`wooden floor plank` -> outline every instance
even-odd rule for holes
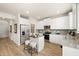
[[[28,50],[24,50],[24,45],[17,46],[15,43],[8,38],[2,38],[4,39],[0,38],[0,56],[30,56],[30,54],[26,51]],[[45,41],[45,46],[43,50],[39,53],[38,56],[60,56],[62,55],[62,48],[60,47],[61,46],[54,43],[52,43]],[[33,54],[36,56],[37,56],[37,55],[38,54]]]

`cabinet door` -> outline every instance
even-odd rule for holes
[[[44,25],[43,21],[39,21],[37,24],[37,29],[44,29]]]
[[[77,5],[75,2],[73,5],[72,3],[72,12],[73,24],[73,29],[77,29],[77,7],[76,9]]]
[[[44,19],[43,22],[44,26],[50,26],[50,29],[53,29],[53,25],[54,23],[52,18],[46,18],[48,19]]]
[[[77,19],[76,17],[77,23],[77,33],[79,33],[79,4],[76,4],[76,9],[75,7],[76,11],[76,15]]]
[[[37,49],[38,47],[38,52],[42,51],[44,48],[44,35],[43,37],[39,37],[38,40]]]
[[[44,26],[51,25],[51,23],[50,25],[51,19],[48,18],[41,21],[39,21],[37,25],[37,29],[44,29]]]
[[[70,12],[69,15],[69,23],[70,29],[74,29],[74,25],[73,24],[74,22],[73,21],[72,12]]]
[[[62,51],[63,49],[62,53],[63,51],[63,56],[79,56],[79,50],[77,49],[65,46],[64,45]]]
[[[48,19],[44,19],[43,24],[44,22],[44,26],[51,25],[52,25],[51,22],[52,19],[50,18],[46,18]]]
[[[52,23],[52,29],[69,29],[69,21],[68,14],[67,16],[63,16],[56,18],[53,19],[51,25]]]
[[[65,36],[63,35],[50,35],[50,37],[49,41],[52,43],[53,43],[62,44],[60,45],[64,44],[63,41],[64,39],[65,41]]]

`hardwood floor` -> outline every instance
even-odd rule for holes
[[[5,39],[0,39],[0,55],[3,56],[24,56],[26,54],[18,47],[20,46],[18,46],[13,42],[7,38],[3,38]]]
[[[28,50],[24,50],[24,45],[17,46],[14,42],[7,38],[2,38],[4,39],[0,39],[0,56],[30,56],[30,54],[26,51]],[[45,42],[45,46],[43,50],[39,53],[38,56],[60,56],[62,55],[62,50],[60,46],[60,45],[55,44],[53,43]],[[33,55],[36,56],[38,55],[36,54]]]
[[[60,45],[53,43],[51,43],[47,41],[45,41],[45,45],[44,50],[40,52],[40,55],[47,56],[62,56],[62,49]]]

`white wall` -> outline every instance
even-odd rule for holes
[[[16,22],[18,26],[18,16],[17,17],[13,15],[7,13],[1,12],[0,13],[0,17],[3,19],[7,18],[8,19],[8,23],[6,22],[7,20],[3,22],[0,20],[0,34],[1,32],[0,36],[3,37],[1,36],[5,37],[9,36],[10,39],[14,41],[17,45],[20,45],[20,42],[18,34],[19,34],[17,30],[17,33],[14,33],[14,24],[16,24]],[[10,25],[12,25],[12,33],[10,33]],[[18,31],[18,28],[17,29]]]
[[[14,33],[14,24],[18,24],[17,25],[19,24],[15,21],[11,20],[9,24],[10,25],[12,25],[12,32],[13,33],[9,32],[9,38],[15,42],[13,43],[17,43],[15,44],[20,45],[19,35],[17,34],[19,34],[18,29],[18,25],[17,28],[17,33]],[[18,20],[18,19],[17,18],[17,20]]]
[[[0,38],[4,38],[9,36],[9,25],[7,21],[3,20],[0,19]]]
[[[37,23],[35,19],[31,18],[29,19],[23,18],[18,15],[17,19],[15,20],[17,21],[10,21],[10,25],[12,25],[12,30],[13,30],[11,34],[10,32],[10,39],[14,41],[17,45],[20,45],[20,24],[25,24],[30,26],[31,23],[32,24],[36,24]],[[17,33],[14,33],[14,24],[17,23]],[[30,27],[30,28],[31,28],[32,27]]]
[[[6,32],[7,31],[9,35],[9,38],[14,41],[17,45],[20,45],[20,24],[27,24],[27,25],[34,24],[36,25],[37,21],[34,18],[26,19],[25,18],[21,18],[19,14],[17,16],[12,15],[3,12],[0,12],[0,17],[2,17],[4,20],[6,18],[10,19],[8,21],[9,21],[9,24],[8,25],[9,28],[8,29],[9,31],[6,30],[7,29],[7,23],[4,22],[5,23],[5,25],[3,24],[3,26],[2,26],[2,22],[0,23],[0,28],[1,28],[0,30],[1,32],[0,33],[1,33],[1,35],[0,36],[3,36],[4,35],[5,37],[7,36],[6,33],[5,34],[4,33],[2,34],[2,32]],[[14,24],[17,24],[17,33],[14,33]],[[12,25],[12,33],[10,33],[10,25]],[[2,27],[3,27],[3,30],[2,30]],[[6,31],[5,30],[6,30]]]
[[[22,19],[19,15],[16,20],[17,21],[10,21],[10,25],[12,25],[12,33],[10,33],[10,39],[14,41],[17,45],[20,45],[20,24],[23,24],[30,25],[30,23],[28,19],[23,18]],[[17,22],[17,33],[14,33],[14,24],[16,24]]]

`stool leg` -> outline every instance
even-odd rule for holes
[[[25,49],[25,43],[24,45],[24,51]]]
[[[32,55],[32,46],[31,48],[31,57]]]

